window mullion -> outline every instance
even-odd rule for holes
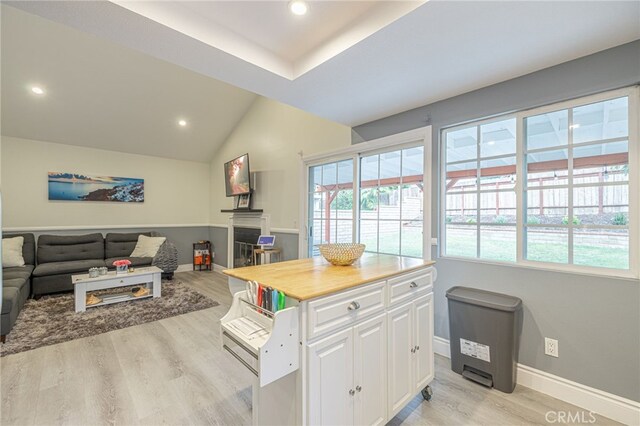
[[[481,200],[480,196],[481,174],[481,163],[480,159],[481,155],[481,126],[479,125],[475,128],[477,128],[477,143],[476,147],[477,151],[476,163],[477,161],[476,180],[476,214],[477,242],[476,240],[477,246],[477,253],[476,257],[479,258],[481,257],[480,227],[481,217]]]
[[[516,196],[516,261],[521,263],[526,255],[526,234],[524,220],[526,213],[527,200],[525,196],[524,188],[526,188],[526,172],[525,153],[526,149],[524,137],[524,117],[521,113],[516,118],[516,187],[515,185]]]
[[[573,202],[573,150],[573,107],[568,110],[568,173],[567,177],[568,181],[568,225],[568,264],[574,264],[574,249],[573,245],[574,237],[574,226],[573,219],[574,215]]]

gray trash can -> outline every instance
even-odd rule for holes
[[[456,286],[449,289],[446,293],[448,301],[450,332],[451,369],[469,379],[489,387],[493,387],[503,392],[512,393],[516,383],[516,368],[522,320],[522,303],[519,298],[472,288]]]

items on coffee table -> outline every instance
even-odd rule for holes
[[[132,289],[133,295],[136,297],[140,297],[148,295],[150,292],[149,288],[145,287],[137,287]]]
[[[129,265],[131,265],[130,261],[126,259],[121,259],[123,260],[115,260],[112,265],[116,267],[116,274],[119,275],[123,274],[127,274],[128,272]]]
[[[102,302],[102,299],[99,298],[93,294],[91,294],[86,297],[86,305],[89,306],[97,304]]]
[[[99,268],[98,268],[100,276],[107,275],[108,271],[108,268],[106,267],[101,267]]]
[[[99,276],[99,270],[97,267],[93,267],[89,269],[89,277],[94,278]]]

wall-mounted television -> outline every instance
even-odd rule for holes
[[[226,196],[229,197],[251,193],[250,171],[249,164],[249,157],[247,153],[224,164]]]

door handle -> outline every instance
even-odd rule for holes
[[[418,284],[414,281],[413,281],[410,283],[410,287],[413,288],[419,287],[418,286]]]
[[[419,346],[416,346],[416,351],[417,351],[421,348]]]
[[[356,391],[360,392],[362,391],[362,387],[359,385],[357,386],[356,387]]]
[[[349,395],[353,396],[355,393],[356,392],[352,389],[349,390]]]
[[[414,347],[412,348],[411,349],[411,353],[415,353],[416,352],[416,348]]]
[[[350,303],[347,309],[350,311],[356,310],[360,308],[360,304],[356,301],[354,301]]]

